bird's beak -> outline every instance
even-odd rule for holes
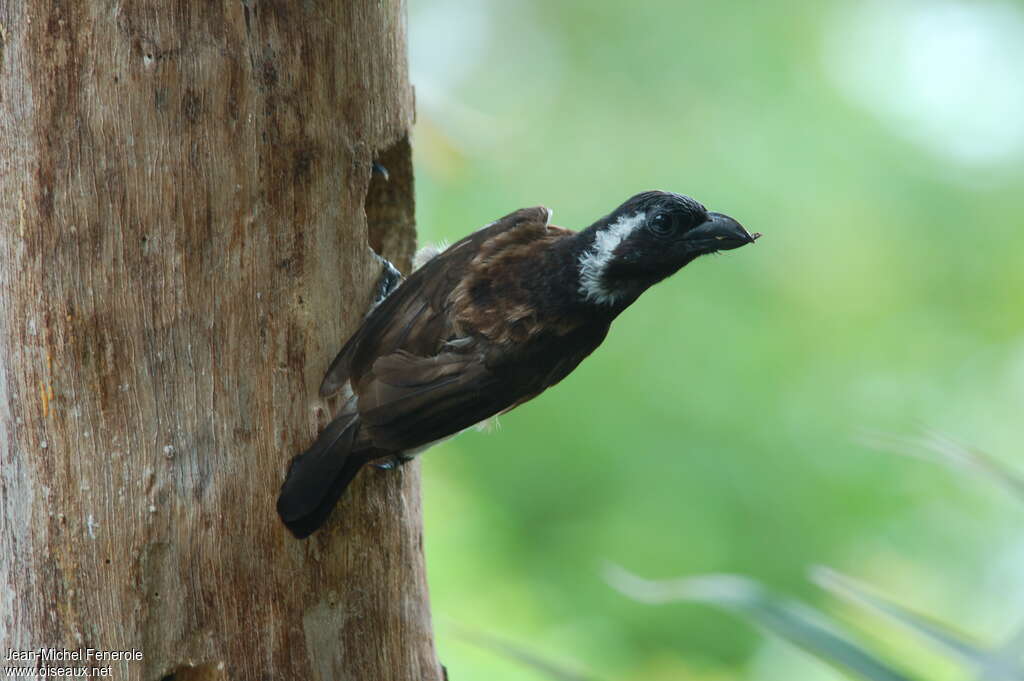
[[[735,220],[724,214],[710,212],[708,220],[686,233],[684,239],[693,243],[703,249],[720,250],[727,250],[734,249],[753,242],[760,237],[760,233],[751,234]]]

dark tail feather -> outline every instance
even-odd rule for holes
[[[341,495],[366,461],[364,457],[351,451],[359,425],[358,415],[351,412],[343,412],[328,425],[309,449],[293,459],[280,493],[277,504],[278,513],[289,530],[299,539],[309,536],[323,524],[333,509]]]

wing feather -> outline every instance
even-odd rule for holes
[[[449,314],[451,295],[471,261],[479,254],[483,245],[499,234],[516,232],[526,239],[543,236],[547,232],[550,210],[539,206],[518,210],[469,235],[428,261],[407,278],[367,316],[359,330],[349,339],[331,364],[322,382],[320,392],[322,396],[330,395],[351,379],[355,383],[371,368],[375,359],[399,350],[404,350],[418,356],[431,356],[441,352],[444,344],[460,335],[453,324],[454,316]]]
[[[392,385],[376,376],[369,384],[360,405],[364,431],[376,446],[383,449],[404,451],[417,448],[456,433],[481,421],[498,412],[505,401],[497,377],[478,361],[454,361],[441,374],[429,380],[425,375],[422,383],[412,384],[413,379],[407,374],[400,380],[404,385]],[[420,364],[433,364],[428,357]]]

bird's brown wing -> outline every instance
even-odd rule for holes
[[[603,338],[605,329],[576,332],[560,327],[556,352],[537,352],[537,348],[549,348],[537,335],[522,343],[491,323],[496,316],[495,304],[487,303],[487,313],[472,314],[469,292],[464,284],[494,265],[528,257],[531,243],[543,248],[545,242],[568,237],[571,233],[547,225],[548,211],[542,208],[520,210],[459,242],[417,271],[370,314],[352,348],[348,372],[358,399],[363,445],[390,452],[412,450],[449,436],[540,393],[574,368]],[[485,326],[474,324],[475,318],[487,321]]]
[[[430,357],[441,353],[446,342],[456,339],[460,331],[455,325],[455,315],[450,314],[450,297],[469,265],[480,252],[482,246],[495,236],[505,233],[520,235],[525,241],[545,235],[550,212],[544,206],[518,210],[467,236],[430,260],[412,274],[373,310],[335,358],[323,380],[320,390],[322,396],[330,395],[351,379],[354,385],[371,368],[376,359],[401,350],[420,357]]]
[[[390,451],[408,451],[451,436],[496,414],[507,411],[532,398],[563,379],[601,343],[607,331],[607,324],[583,326],[557,341],[558,352],[539,352],[515,344],[488,346],[488,353],[442,353],[432,357],[422,357],[399,351],[377,359],[357,388],[360,416],[364,435],[375,448]],[[536,347],[548,345],[542,341]]]
[[[360,385],[360,415],[364,436],[374,448],[389,451],[408,451],[452,435],[499,412],[503,404],[499,393],[508,388],[476,355],[444,353],[431,357],[422,357],[399,351],[377,360]]]

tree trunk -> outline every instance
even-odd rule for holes
[[[433,680],[443,676],[433,649],[423,561],[418,467],[363,472],[325,529],[303,543],[290,537],[275,515],[276,495],[289,459],[308,445],[335,407],[316,398],[320,376],[369,305],[379,268],[367,245],[407,268],[414,243],[409,133],[413,98],[407,77],[404,8],[400,0],[62,2],[58,0],[0,0],[0,597],[0,653],[43,649],[140,651],[142,660],[101,661],[116,679],[388,679]],[[90,660],[63,662],[28,659],[0,666],[95,666]],[[389,170],[389,180],[370,172],[375,160]]]

